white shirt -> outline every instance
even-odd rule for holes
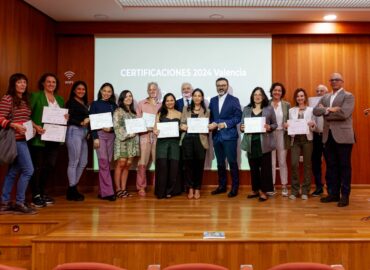
[[[190,98],[183,98],[184,106],[188,106],[188,102],[186,101],[189,101],[189,106],[191,103],[192,99]]]
[[[339,92],[343,90],[343,88],[340,89],[336,91],[336,92],[331,94],[330,101],[330,107],[332,107],[332,104],[335,98],[338,94]]]
[[[222,107],[226,98],[226,97],[228,94],[226,93],[222,96],[218,96],[218,103],[219,109],[219,113],[221,113]]]
[[[274,106],[272,101],[271,104],[274,109],[276,117],[276,120],[278,125],[277,130],[282,130],[283,128],[283,114],[281,102],[280,100],[278,103],[278,105],[275,109],[275,106]]]
[[[48,105],[48,107],[53,108],[60,108],[58,103],[57,102],[55,98],[54,101],[54,102],[49,101],[49,99],[47,99]]]

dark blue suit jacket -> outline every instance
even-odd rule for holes
[[[220,114],[219,111],[218,100],[218,96],[211,98],[209,106],[210,112],[210,123],[221,123],[225,122],[228,127],[223,129],[219,130],[213,130],[213,138],[214,142],[216,141],[237,140],[239,136],[237,130],[237,126],[241,121],[242,112],[240,104],[239,99],[229,94],[228,94],[224,102]]]
[[[182,97],[181,99],[176,100],[175,107],[179,112],[182,112],[183,110],[184,105],[184,101]]]

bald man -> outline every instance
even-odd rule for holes
[[[314,120],[316,124],[315,128],[313,132],[313,141],[312,164],[312,170],[315,181],[315,186],[316,186],[315,190],[311,195],[315,197],[321,196],[323,192],[322,173],[322,159],[323,153],[325,156],[324,149],[322,140],[323,129],[323,125],[324,121],[323,116],[314,116]],[[316,87],[316,96],[321,97],[328,93],[328,89],[325,85],[321,84]]]
[[[349,205],[349,199],[351,188],[351,154],[353,145],[355,141],[352,119],[352,115],[355,103],[355,97],[350,93],[343,89],[344,81],[341,73],[333,73],[329,80],[332,92],[323,96],[315,108],[313,112],[315,116],[324,116],[323,139],[327,158],[326,162],[327,164],[326,177],[328,188],[328,196],[321,198],[322,203],[338,202],[338,207],[344,207]]]

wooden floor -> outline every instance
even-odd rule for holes
[[[349,270],[370,269],[370,220],[364,218],[370,216],[370,189],[358,188],[353,189],[349,207],[339,209],[335,203],[325,204],[319,202],[319,198],[311,198],[306,201],[299,199],[293,201],[279,195],[265,202],[259,202],[255,199],[246,199],[246,194],[249,188],[242,189],[239,196],[230,199],[225,195],[210,196],[210,189],[203,191],[201,200],[188,200],[184,195],[169,199],[157,200],[150,192],[146,198],[135,196],[113,202],[98,200],[95,194],[88,194],[85,202],[67,202],[63,196],[57,197],[55,205],[39,210],[39,214],[32,216],[0,215],[0,261],[38,270],[48,270],[60,263],[74,261],[97,261],[109,263],[129,269],[146,269],[148,264],[160,264],[164,267],[171,264],[189,262],[206,262],[219,264],[234,269],[239,269],[240,264],[253,264],[255,270],[262,270],[279,263],[291,261],[313,261],[331,264],[341,263]],[[226,238],[219,240],[203,240],[203,231],[224,231]],[[15,225],[19,227],[19,231],[14,233]]]

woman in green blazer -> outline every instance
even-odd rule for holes
[[[37,135],[31,140],[30,144],[31,156],[35,171],[31,179],[30,184],[32,191],[32,202],[35,207],[44,207],[48,204],[53,204],[55,200],[46,194],[45,187],[47,182],[50,181],[50,176],[54,171],[55,167],[60,143],[57,142],[41,141],[41,135]],[[38,84],[39,90],[38,92],[32,93],[30,100],[32,113],[31,117],[34,123],[41,129],[40,133],[45,132],[42,128],[42,116],[44,107],[49,107],[64,108],[64,101],[62,97],[55,94],[59,86],[59,82],[55,74],[50,73],[46,73],[41,76]]]

